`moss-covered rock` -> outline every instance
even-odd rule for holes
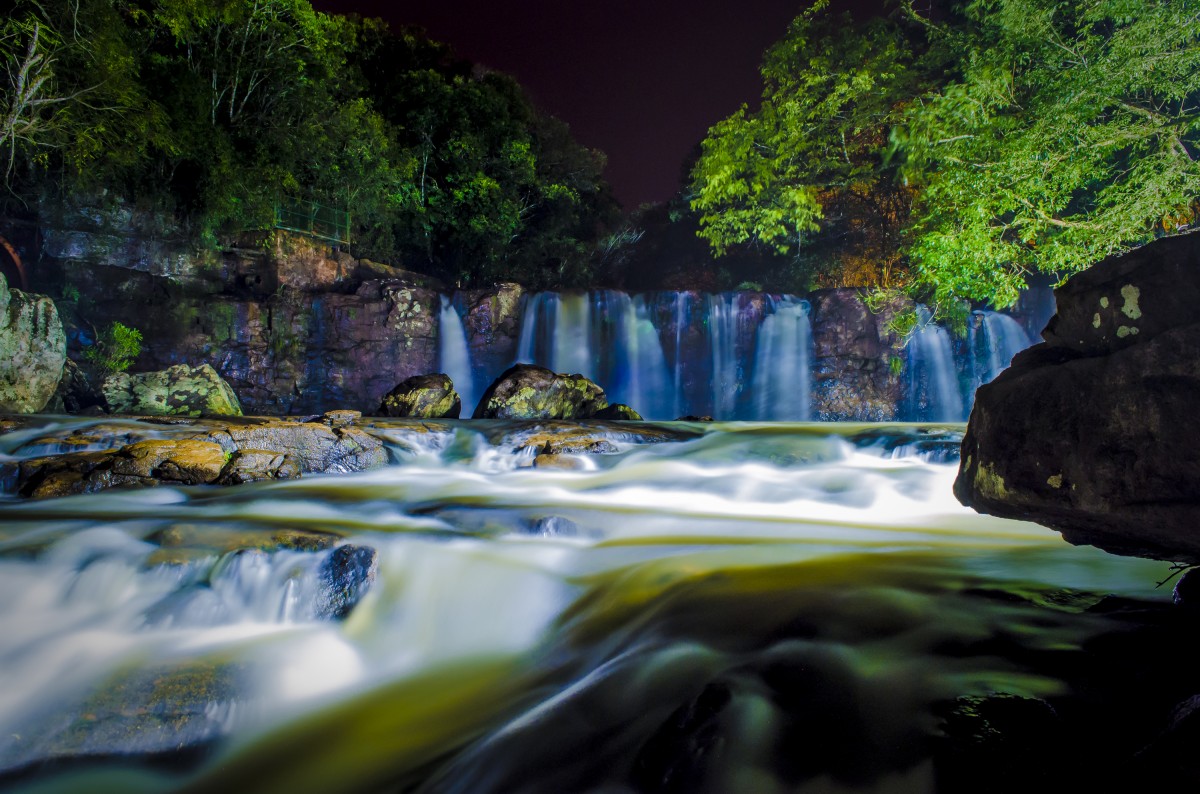
[[[444,418],[459,418],[461,411],[461,400],[450,378],[442,373],[413,376],[400,383],[384,397],[379,409],[379,415],[387,417],[435,419]]]
[[[9,289],[4,276],[0,273],[0,413],[32,413],[42,410],[52,397],[61,379],[66,358],[66,340],[61,321],[54,303],[50,298]]]
[[[487,389],[474,413],[474,418],[527,419],[543,420],[590,418],[609,404],[602,388],[582,375],[557,374],[546,368],[527,364],[517,364],[505,372]]]
[[[134,374],[116,373],[105,380],[102,389],[109,412],[154,415],[198,416],[203,415],[241,416],[242,412],[237,398],[231,386],[208,364],[192,367],[180,364],[161,371]]]
[[[631,406],[620,403],[610,405],[594,414],[593,418],[599,419],[629,421],[642,421],[643,417],[635,410]]]

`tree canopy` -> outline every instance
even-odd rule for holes
[[[0,57],[6,67],[0,97],[0,148],[8,200],[46,208],[68,196],[102,194],[173,213],[198,239],[210,241],[239,230],[270,228],[276,203],[289,197],[331,205],[351,213],[355,253],[431,273],[468,286],[503,277],[538,286],[576,286],[590,279],[593,247],[616,217],[618,208],[601,176],[603,156],[576,143],[564,124],[537,111],[513,79],[472,66],[416,29],[391,30],[382,21],[316,13],[307,0],[20,0],[0,29]]]
[[[1067,275],[1113,253],[1189,225],[1200,205],[1200,0],[974,0],[930,20],[903,4],[891,17],[856,23],[820,2],[800,16],[763,62],[764,93],[759,110],[744,109],[712,128],[693,173],[694,209],[701,214],[702,233],[717,250],[753,239],[799,255],[825,248],[842,283],[907,287],[943,299],[968,298],[1009,306],[1031,271]]]

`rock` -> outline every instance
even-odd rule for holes
[[[1064,762],[1060,745],[1066,730],[1056,711],[1046,701],[1003,694],[962,697],[942,708],[942,735],[935,746],[934,763],[940,790],[963,791],[1010,792],[1034,780],[1046,785],[1052,781],[1070,789],[1069,761]]]
[[[610,420],[639,421],[643,421],[643,417],[628,405],[619,403],[610,405],[594,414],[592,418]]]
[[[0,755],[0,770],[9,771],[36,764],[80,762],[94,764],[102,760],[115,761],[133,756],[156,757],[178,768],[187,768],[202,760],[206,747],[229,731],[243,689],[246,670],[243,665],[199,660],[179,665],[162,665],[124,670],[108,678],[81,703],[68,710],[57,711],[23,726],[19,734],[14,734]]]
[[[964,440],[955,493],[959,500],[981,512],[1035,521],[1059,530],[1069,542],[1096,545],[1112,552],[1194,562],[1200,561],[1200,505],[1195,486],[1200,480],[1200,431],[1194,419],[1200,411],[1200,302],[1200,235],[1192,234],[1163,239],[1101,263],[1069,280],[1056,294],[1059,312],[1043,334],[1045,342],[1018,355],[1009,369],[979,390]]]
[[[1200,569],[1190,568],[1180,577],[1173,590],[1173,603],[1190,611],[1200,611]]]
[[[231,423],[218,429],[199,434],[197,438],[218,443],[226,451],[231,453],[243,450],[261,450],[284,454],[292,458],[302,473],[315,473],[360,471],[384,465],[389,461],[382,441],[355,427],[333,428],[318,422],[292,422],[284,420],[263,420],[252,423],[240,424]]]
[[[322,416],[323,421],[332,428],[337,429],[351,426],[362,417],[362,413],[359,411],[343,409],[338,409],[325,412]]]
[[[41,411],[51,399],[61,379],[66,359],[66,339],[56,306],[50,298],[9,289],[5,277],[0,273],[0,413],[30,413]]]
[[[169,440],[162,439],[141,441],[122,448],[112,459],[111,471],[114,478],[129,477],[190,485],[214,482],[220,477],[227,461],[225,451],[216,443],[192,440]]]
[[[370,589],[377,575],[377,553],[374,548],[354,545],[344,545],[335,549],[322,565],[319,574],[322,588],[316,608],[316,616],[344,620]]]
[[[104,397],[91,383],[83,370],[72,359],[66,359],[62,376],[51,403],[58,409],[65,413],[78,414],[103,405]]]
[[[459,418],[461,410],[460,398],[450,378],[446,374],[437,373],[411,377],[400,383],[385,396],[378,411],[379,415],[387,417],[432,419],[447,418]]]
[[[269,450],[245,449],[234,453],[217,481],[220,485],[233,485],[256,481],[293,479],[301,477],[301,467],[292,455]]]
[[[152,415],[179,415],[183,416],[218,415],[241,416],[242,412],[237,398],[229,384],[208,364],[192,367],[180,364],[161,371],[135,374],[119,373],[106,378],[102,387],[105,401],[110,412]]]
[[[466,310],[463,320],[471,361],[484,372],[490,374],[503,371],[516,357],[520,330],[524,291],[520,285],[513,283],[501,283],[490,289],[474,290],[466,293]]]
[[[231,529],[219,524],[174,524],[147,537],[148,542],[156,543],[164,550],[194,549],[213,554],[223,554],[252,549],[269,552],[282,549],[296,551],[314,552],[330,549],[340,540],[340,536],[328,533],[302,529],[264,529],[242,528]]]
[[[578,458],[556,453],[539,453],[534,457],[533,464],[533,468],[565,470],[582,470],[586,468],[584,461]]]
[[[517,364],[505,372],[487,389],[474,413],[474,418],[527,419],[577,419],[588,418],[608,406],[604,391],[595,383],[581,375],[556,374],[546,368],[527,364]]]
[[[889,323],[898,313],[914,309],[912,302],[906,298],[897,298],[872,311],[858,289],[818,290],[810,296],[814,357],[812,392],[812,418],[818,421],[893,421],[899,416],[899,407],[904,394],[902,376],[892,369],[891,358],[901,354],[901,338],[889,328]]]

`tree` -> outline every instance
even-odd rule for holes
[[[1104,257],[1181,228],[1195,218],[1200,191],[1200,3],[1195,0],[979,0],[965,6],[962,24],[954,28],[929,26],[940,45],[959,51],[963,74],[909,107],[893,138],[906,157],[902,174],[921,190],[919,212],[910,232],[909,252],[921,279],[940,292],[1011,305],[1032,270],[1066,275],[1080,270]]]
[[[850,267],[862,251],[880,258],[879,282],[906,286],[922,298],[987,300],[999,307],[1011,304],[1033,270],[1065,276],[1108,255],[1182,228],[1196,216],[1200,184],[1200,0],[974,0],[934,21],[918,15],[908,2],[901,16],[856,25],[829,14],[823,2],[801,15],[764,61],[764,104],[755,114],[744,109],[712,129],[693,175],[705,235],[718,251],[733,243],[755,239],[783,250],[811,251],[841,225],[879,226],[878,245],[855,248],[837,241],[832,256],[843,284],[863,281]]]

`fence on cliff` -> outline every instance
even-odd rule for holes
[[[274,209],[274,224],[275,228],[303,234],[338,245],[350,245],[350,213],[312,201],[285,199],[276,202]]]

